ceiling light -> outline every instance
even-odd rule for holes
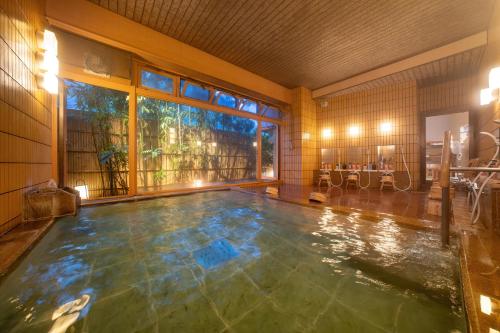
[[[330,128],[326,128],[322,130],[322,138],[326,139],[331,138],[332,134],[332,130]]]

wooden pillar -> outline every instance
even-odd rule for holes
[[[135,87],[132,87],[129,93],[129,136],[128,141],[129,147],[128,151],[129,157],[129,188],[128,195],[133,196],[137,194],[137,99],[136,94]]]
[[[257,136],[256,140],[257,144],[257,157],[256,161],[257,165],[256,171],[257,170],[256,178],[260,180],[261,178],[262,180],[262,155],[261,157],[262,151],[262,147],[261,143],[262,135],[261,137],[262,129],[262,121],[258,121]]]

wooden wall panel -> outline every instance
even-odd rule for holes
[[[35,34],[37,30],[42,30],[45,25],[44,20],[44,1],[40,0],[0,0],[0,235],[18,224],[21,220],[22,198],[23,193],[33,187],[46,183],[51,175],[51,97],[43,91],[37,88],[35,76],[36,70],[35,52],[36,48]]]

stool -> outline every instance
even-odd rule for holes
[[[327,186],[329,187],[333,186],[331,179],[330,171],[322,170],[319,176],[319,178],[318,187],[322,187],[321,186],[322,181],[326,181],[327,182]]]
[[[380,190],[382,190],[385,188],[383,187],[391,187],[394,191],[395,189],[394,180],[394,176],[391,174],[384,174],[383,176],[382,174],[381,181]]]
[[[346,184],[346,188],[347,190],[348,186],[352,184],[357,188],[359,187],[359,174],[355,172],[353,172],[348,175]]]

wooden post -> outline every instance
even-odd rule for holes
[[[451,153],[450,149],[451,137],[451,131],[446,131],[444,134],[441,162],[440,186],[442,189],[442,198],[441,207],[442,211],[441,218],[441,240],[443,246],[448,246],[449,244],[450,209],[449,185],[450,179],[450,163]]]
[[[262,179],[262,155],[261,157],[262,149],[262,144],[261,146],[262,140],[261,134],[262,132],[262,121],[258,121],[257,136],[256,140],[257,144],[257,155],[256,162],[257,166],[256,171],[256,177],[258,180]]]
[[[132,88],[129,93],[129,141],[129,151],[128,149],[129,157],[129,188],[128,195],[133,196],[137,194],[137,109],[137,100],[135,88]]]

